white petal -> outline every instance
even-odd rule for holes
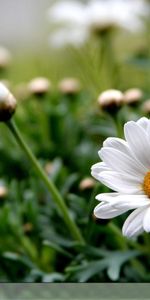
[[[147,130],[147,127],[150,122],[149,119],[145,118],[147,117],[143,117],[139,119],[136,123],[141,126],[144,130]]]
[[[125,210],[127,209],[117,209],[113,207],[110,203],[105,203],[103,202],[99,204],[95,207],[94,212],[94,214],[97,218],[106,219],[112,218],[122,214],[127,211]]]
[[[136,122],[131,121],[124,125],[124,127],[125,137],[129,145],[129,146],[137,159],[138,159],[138,161],[144,165],[147,170],[147,172],[150,167],[150,154],[149,156],[150,150],[150,143],[149,143],[146,131],[140,126],[135,123]]]
[[[147,169],[146,169],[135,160],[122,152],[116,149],[108,147],[104,147],[99,151],[99,155],[101,159],[105,162],[108,167],[112,168],[113,171],[117,171],[120,173],[128,173],[137,177],[141,178],[142,181],[143,179],[143,177],[147,171]]]
[[[78,25],[79,24],[83,24],[85,17],[85,13],[84,6],[83,4],[76,1],[64,1],[56,3],[49,9],[48,14],[50,23],[51,22],[57,23],[64,22],[68,24],[74,24]]]
[[[143,226],[143,227],[146,232],[150,232],[150,207],[149,207],[146,212],[144,217]]]
[[[146,132],[148,137],[149,143],[150,141],[150,120],[149,123],[147,125]]]
[[[143,207],[145,208],[139,208],[133,211],[126,220],[124,224],[122,229],[123,235],[129,237],[129,238],[134,237],[138,235],[142,232],[144,231],[143,226],[143,221],[147,208],[148,207]]]
[[[110,202],[112,199],[113,198],[121,194],[113,192],[111,193],[103,193],[99,194],[94,198],[99,201]]]
[[[91,168],[91,173],[94,178],[95,176],[96,178],[97,174],[99,174],[104,171],[110,171],[111,169],[107,167],[105,163],[103,162],[98,163],[94,164]]]
[[[122,139],[118,138],[107,138],[103,143],[103,147],[111,147],[116,149],[126,154],[132,155],[131,154],[131,152],[126,141]]]
[[[107,186],[111,189],[121,193],[129,194],[140,193],[142,192],[142,186],[139,178],[134,177],[127,175],[117,173],[119,172],[107,171],[103,171],[105,172],[101,172],[98,176],[97,174],[98,181],[99,179],[103,184]]]
[[[108,193],[105,195],[104,193],[96,196],[96,198],[97,200],[109,203],[115,208],[120,209],[124,209],[128,210],[146,206],[150,204],[148,197],[147,197],[144,195],[123,195],[116,193]]]
[[[106,171],[111,171],[111,169],[107,167],[105,163],[101,162],[100,163],[94,164],[91,169],[91,174],[95,179],[99,180],[99,176],[101,172]]]

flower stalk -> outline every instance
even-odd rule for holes
[[[80,243],[83,244],[85,243],[83,238],[77,226],[70,216],[68,210],[68,209],[62,197],[53,182],[48,178],[37,160],[32,152],[28,146],[25,142],[21,134],[14,121],[10,120],[6,122],[6,124],[17,141],[18,143],[26,154],[28,158],[34,167],[38,175],[43,181],[47,187],[49,191],[53,197],[53,199],[63,217],[64,221],[70,232],[73,238]]]

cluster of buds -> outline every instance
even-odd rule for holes
[[[117,113],[119,109],[124,105],[133,106],[137,106],[135,105],[139,104],[143,97],[143,93],[140,89],[136,88],[131,88],[133,89],[129,89],[123,93],[121,91],[113,89],[108,90],[101,93],[98,98],[98,104],[101,109],[111,114]]]

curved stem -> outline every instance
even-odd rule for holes
[[[62,197],[52,181],[48,178],[39,163],[30,149],[25,142],[14,121],[11,120],[6,123],[8,127],[16,139],[18,143],[24,151],[32,164],[36,170],[36,171],[38,175],[43,181],[52,195],[53,199],[60,211],[66,224],[74,239],[81,243],[82,244],[84,244],[84,240],[77,226],[70,216],[68,210],[68,209]]]

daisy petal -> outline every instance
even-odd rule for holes
[[[139,119],[136,123],[141,126],[144,130],[147,130],[147,127],[149,123],[149,120],[145,117],[143,117]]]
[[[101,172],[106,171],[110,171],[111,169],[107,167],[105,163],[101,162],[99,163],[97,163],[92,166],[91,171],[91,175],[98,180],[98,177]]]
[[[131,121],[124,125],[124,127],[125,137],[131,149],[135,156],[138,160],[140,162],[143,164],[147,171],[150,167],[150,154],[149,156],[150,150],[150,145],[146,131],[140,126],[135,123],[136,122]]]
[[[105,163],[107,165],[114,171],[118,171],[120,173],[128,173],[133,175],[139,178],[140,176],[142,180],[147,170],[142,166],[137,161],[120,151],[116,149],[108,147],[104,147],[99,151],[99,155],[100,157]]]
[[[114,207],[118,209],[124,209],[128,210],[133,209],[140,207],[148,206],[149,204],[149,199],[144,195],[121,195],[117,193],[107,193],[107,195],[103,193],[96,196],[96,198],[97,200],[109,203]]]
[[[131,237],[135,237],[145,230],[143,228],[143,221],[147,208],[148,207],[143,207],[145,208],[139,208],[133,211],[126,220],[123,226],[122,231],[124,236],[131,238]]]
[[[103,147],[111,147],[116,149],[126,154],[131,155],[131,153],[127,143],[125,140],[118,138],[107,138],[103,143]]]
[[[112,198],[116,197],[117,196],[121,194],[113,192],[111,193],[103,193],[99,194],[94,198],[99,201],[110,202]]]
[[[124,213],[125,211],[126,213],[126,209],[117,209],[113,207],[112,206],[110,203],[103,203],[103,202],[99,204],[95,207],[94,212],[94,214],[97,218],[106,219],[112,218],[120,215]]]
[[[142,192],[142,186],[140,183],[140,182],[139,178],[135,178],[131,176],[117,173],[118,172],[109,171],[106,171],[102,172],[97,176],[100,181],[111,189],[121,193],[129,194],[138,193]]]
[[[150,232],[150,207],[149,207],[146,212],[144,217],[143,226],[143,227],[146,232]]]

